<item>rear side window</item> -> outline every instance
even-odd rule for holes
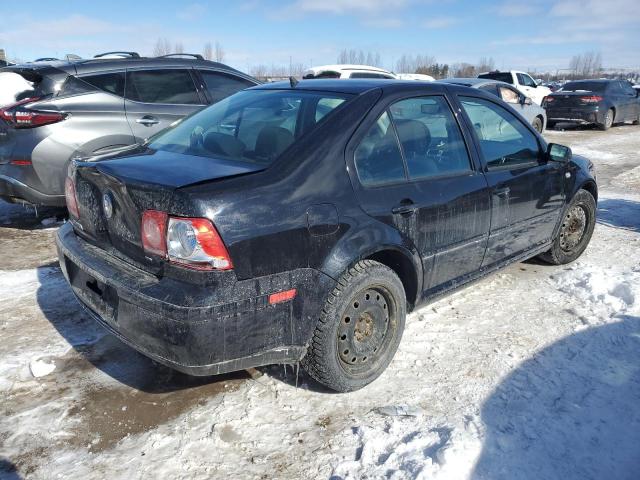
[[[525,125],[511,113],[501,106],[487,100],[473,97],[460,97],[461,102],[471,122],[478,137],[482,153],[489,169],[523,166],[538,161],[540,157],[539,145],[535,136]]]
[[[125,76],[124,72],[114,72],[102,74],[79,77],[84,81],[100,90],[122,97],[124,97],[125,81]]]
[[[511,72],[489,72],[491,73],[482,74],[478,76],[478,78],[496,80],[505,82],[513,85],[513,78]]]
[[[395,183],[406,180],[402,156],[394,128],[391,122],[389,114],[385,111],[370,128],[358,146],[355,152],[355,164],[358,177],[364,186],[378,186],[391,183]]]
[[[58,94],[59,97],[76,95],[83,94],[95,91],[95,89],[93,86],[74,76],[69,76],[65,81],[59,91]]]
[[[431,96],[407,99],[397,102],[389,108],[400,140],[410,179],[414,180],[434,176],[449,175],[467,172],[471,170],[470,161],[460,129],[446,100],[441,96]]]
[[[198,95],[189,70],[143,70],[139,71],[129,71],[127,75],[126,99],[145,103],[164,104],[200,104],[202,103]]]
[[[200,73],[204,81],[206,89],[210,96],[213,103],[217,102],[239,91],[254,85],[253,83],[240,77],[237,77],[223,73],[200,70]]]
[[[326,78],[324,79],[340,78],[341,76],[342,75],[338,72],[332,71],[322,71],[317,74],[309,73],[302,78],[307,79],[319,79]]]
[[[394,77],[392,77],[384,74],[369,72],[352,72],[349,78],[354,79],[390,79]]]

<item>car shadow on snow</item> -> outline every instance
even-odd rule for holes
[[[534,480],[556,478],[567,480],[605,479],[637,479],[640,471],[640,317],[620,315],[618,322],[582,330],[547,347],[525,362],[504,380],[484,403],[481,413],[486,430],[486,439],[472,478],[498,480]]]
[[[34,230],[48,228],[57,223],[64,221],[68,215],[65,208],[55,207],[41,207],[37,208],[20,204],[8,203],[0,199],[0,227],[6,227],[24,230]]]
[[[73,348],[78,355],[68,355],[56,362],[56,370],[75,369],[80,375],[89,368],[95,367],[122,384],[147,393],[165,393],[213,384],[221,385],[230,380],[241,380],[250,377],[245,371],[225,375],[198,377],[187,375],[157,363],[139,353],[109,333],[93,320],[73,295],[56,261],[37,268],[39,284],[37,292],[37,302],[45,317]],[[58,368],[58,363],[62,363],[62,368]]]
[[[613,198],[605,198],[598,201],[597,222],[601,224],[617,228],[628,230],[635,232],[640,232],[640,202],[625,199]]]
[[[4,480],[19,480],[22,478],[19,474],[15,465],[10,461],[0,456],[0,478]]]

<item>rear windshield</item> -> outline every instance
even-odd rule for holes
[[[490,72],[492,73],[487,73],[479,75],[478,78],[487,79],[502,81],[513,85],[513,80],[511,72]]]
[[[577,92],[581,91],[598,92],[603,92],[606,88],[607,84],[604,82],[567,82],[561,89],[562,91]]]
[[[342,94],[288,90],[248,90],[233,95],[185,119],[169,130],[164,131],[150,140],[148,147],[154,150],[161,150],[190,155],[222,158],[269,165],[286,149],[304,135],[311,131],[327,115],[351,96]]]

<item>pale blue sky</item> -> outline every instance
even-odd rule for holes
[[[0,48],[5,48],[10,56],[28,60],[44,56],[61,56],[69,52],[85,56],[109,50],[135,50],[150,55],[158,36],[181,42],[189,52],[201,52],[206,41],[221,42],[226,53],[225,62],[242,70],[258,64],[288,64],[290,55],[294,63],[315,64],[334,63],[341,48],[353,48],[380,52],[385,66],[392,67],[403,53],[432,55],[440,62],[476,62],[482,57],[493,57],[498,67],[541,71],[567,67],[571,56],[589,50],[601,51],[605,67],[640,67],[640,0],[516,0],[499,2],[452,0],[257,0],[177,2],[164,0],[60,1],[29,1],[0,0]]]

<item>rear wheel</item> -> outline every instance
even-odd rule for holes
[[[374,381],[389,365],[398,347],[404,327],[406,314],[406,299],[402,283],[396,274],[387,266],[371,260],[364,260],[359,262],[342,275],[336,286],[327,298],[306,355],[302,361],[302,366],[315,380],[336,391],[345,392],[359,389]]]
[[[640,111],[636,116],[635,120],[633,120],[632,124],[635,125],[640,125]]]
[[[587,190],[579,190],[571,201],[566,210],[558,234],[554,240],[550,250],[540,255],[543,260],[556,265],[566,264],[574,261],[582,254],[588,245],[594,230],[595,224],[596,203],[594,198]]]
[[[539,133],[542,133],[543,129],[543,122],[541,118],[539,117],[537,117],[533,119],[532,124],[533,128]]]
[[[613,125],[614,119],[614,114],[615,116],[613,109],[609,109],[606,113],[604,118],[603,123],[599,124],[598,125],[601,130],[605,131],[609,129]]]

